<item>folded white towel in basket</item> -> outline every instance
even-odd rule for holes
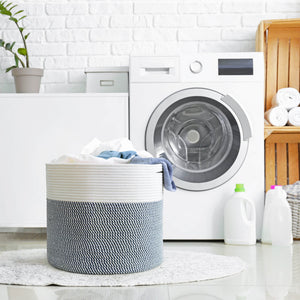
[[[283,107],[279,106],[269,109],[266,113],[265,111],[265,118],[271,125],[276,126],[283,126],[287,124],[288,118],[288,114],[287,110]]]
[[[300,107],[296,107],[292,109],[291,109],[288,114],[288,124],[294,126],[300,126]]]
[[[293,109],[291,108],[297,107],[300,103],[300,96],[298,90],[294,88],[289,88],[291,87],[287,88],[283,88],[277,91],[272,100],[272,105],[273,107],[277,106],[281,106],[288,110]]]

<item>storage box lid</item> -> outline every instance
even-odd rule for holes
[[[119,73],[128,73],[129,71],[129,67],[127,66],[113,66],[109,67],[109,66],[107,67],[103,67],[91,68],[87,68],[85,69],[85,73]]]

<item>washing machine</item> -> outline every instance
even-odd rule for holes
[[[208,53],[170,57],[145,57],[139,56],[131,57],[130,66],[130,138],[137,149],[145,149],[155,156],[167,158],[173,165],[174,179],[177,188],[177,192],[164,191],[164,240],[202,240],[223,239],[223,209],[227,199],[233,195],[236,183],[243,183],[248,195],[256,205],[257,237],[260,238],[264,200],[264,144],[263,130],[264,126],[263,115],[264,93],[264,62],[262,53],[248,53]]]

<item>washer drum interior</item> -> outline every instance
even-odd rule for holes
[[[174,180],[177,187],[188,190],[198,191],[212,189],[223,184],[236,174],[243,163],[247,153],[249,140],[252,135],[249,121],[244,111],[238,102],[228,95],[224,95],[212,90],[201,88],[190,88],[173,93],[158,104],[150,118],[146,130],[146,150],[155,156],[167,158],[174,165]]]

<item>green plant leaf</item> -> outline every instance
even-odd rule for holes
[[[27,52],[25,48],[20,48],[16,51],[18,51],[18,53],[24,56],[26,56]]]
[[[12,66],[8,68],[7,67],[6,72],[8,72],[13,69],[18,67],[16,66]]]
[[[2,10],[1,13],[2,14],[10,16],[13,14],[11,12],[6,10]]]
[[[27,17],[28,16],[23,15],[25,16],[23,16],[17,20],[19,21]]]
[[[14,53],[14,57],[17,68],[19,64],[19,59],[17,55],[15,54]]]
[[[7,69],[7,72],[13,68],[18,67],[21,63],[22,67],[29,67],[29,60],[26,43],[26,39],[29,37],[29,33],[24,34],[25,29],[24,26],[20,26],[19,20],[20,21],[27,17],[24,13],[24,9],[23,11],[16,7],[19,5],[12,3],[14,2],[2,1],[0,0],[0,15],[7,15],[9,20],[15,23],[22,37],[23,45],[19,48],[17,50],[13,49],[15,45],[15,42],[10,43],[6,43],[4,40],[0,39],[0,47],[4,48],[8,51],[14,56],[15,62],[15,66]],[[25,62],[21,56],[25,57],[26,61]]]
[[[24,10],[20,10],[17,12],[13,14],[16,15],[22,12],[24,12]]]
[[[17,7],[17,5],[12,5],[14,6],[10,7],[9,11],[12,11],[13,8]]]
[[[19,21],[15,18],[11,16],[9,19],[10,20],[16,23]]]
[[[11,12],[4,6],[1,6],[0,4],[0,12],[1,14],[11,16]]]

